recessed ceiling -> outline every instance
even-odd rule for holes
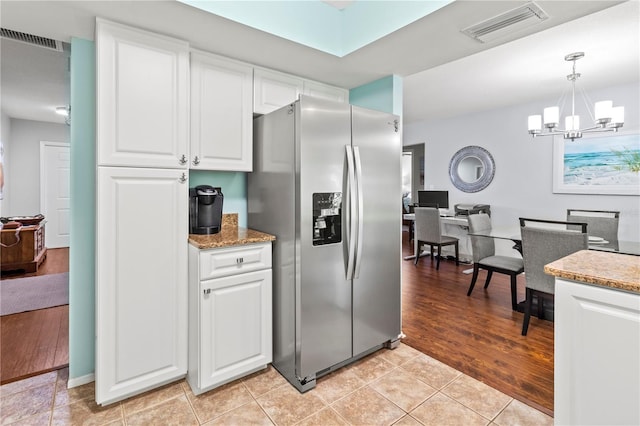
[[[180,2],[205,11],[339,57],[344,56],[434,12],[452,2],[452,0],[407,1],[323,1],[221,1],[176,0]]]

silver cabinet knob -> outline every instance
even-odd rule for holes
[[[193,161],[193,165],[198,165],[200,162],[200,160],[198,156],[195,156]]]
[[[187,159],[185,155],[183,154],[179,160],[179,162],[182,166],[183,165],[187,163]]]
[[[183,172],[180,178],[179,179],[180,183],[185,183],[187,180],[186,173]]]

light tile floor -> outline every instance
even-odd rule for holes
[[[59,370],[0,387],[0,423],[16,425],[312,425],[516,425],[553,425],[552,418],[402,343],[396,350],[382,349],[358,362],[319,379],[314,390],[301,394],[272,367],[198,396],[193,394],[188,384],[183,380],[106,407],[98,407],[94,401],[94,383],[67,390],[68,369]]]

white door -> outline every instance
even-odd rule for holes
[[[40,142],[40,209],[46,220],[45,233],[46,247],[51,248],[69,247],[69,225],[70,203],[70,149],[68,143],[48,142]]]
[[[174,169],[151,169],[99,167],[97,176],[96,293],[96,400],[99,404],[114,402],[183,377],[187,371],[187,350],[188,308],[187,304],[188,188],[187,172]]]
[[[226,381],[258,367],[263,366],[272,361],[272,336],[271,332],[272,322],[272,270],[268,269],[216,279],[201,282],[201,325],[201,388],[206,388]]]

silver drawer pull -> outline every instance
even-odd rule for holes
[[[242,264],[244,261],[244,259],[242,258],[237,258],[236,261],[237,264]]]
[[[204,289],[203,291],[205,295],[207,295],[211,293],[211,289]]]

